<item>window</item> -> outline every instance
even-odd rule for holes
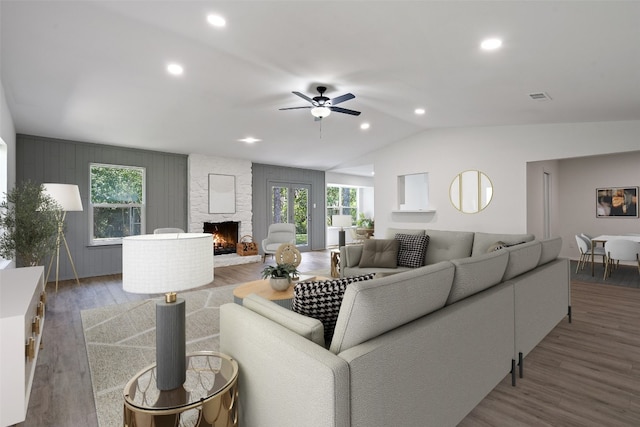
[[[327,225],[332,227],[332,215],[351,215],[352,219],[352,224],[355,224],[358,217],[358,188],[354,187],[340,186],[327,186],[327,195],[326,199],[327,207]]]
[[[90,237],[90,245],[97,245],[120,244],[125,236],[145,234],[145,168],[99,164],[90,164],[90,207],[89,211]]]

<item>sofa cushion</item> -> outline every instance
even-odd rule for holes
[[[425,265],[433,264],[442,261],[468,257],[470,256],[474,237],[474,232],[456,231],[430,230],[426,230],[426,234],[430,236],[429,244],[425,256]]]
[[[468,257],[451,261],[455,266],[455,273],[451,290],[447,300],[447,305],[454,303],[495,285],[501,282],[503,276],[508,262],[508,253],[504,250],[500,250],[475,257]]]
[[[370,239],[364,241],[363,248],[363,252],[359,263],[359,267],[376,267],[393,268],[397,267],[397,263],[398,251],[400,242],[394,239]]]
[[[330,347],[330,352],[338,353],[443,307],[449,293],[454,272],[453,264],[447,261],[418,268],[374,280],[350,284],[346,289],[336,324],[335,331]]]
[[[400,243],[398,252],[397,265],[406,267],[417,268],[424,265],[425,255],[430,237],[426,235],[415,235],[399,233],[394,236]]]
[[[374,273],[360,276],[356,276],[339,279],[333,279],[322,281],[312,281],[297,283],[294,287],[294,297],[292,303],[292,311],[319,320],[324,325],[324,342],[328,345],[331,341],[340,308],[345,290],[350,283],[368,280],[374,278]]]
[[[395,235],[398,234],[421,235],[425,235],[425,230],[423,229],[408,229],[392,228],[388,228],[386,231],[385,238],[387,239],[391,239],[395,238]]]
[[[537,266],[540,258],[541,250],[541,245],[539,241],[532,241],[508,247],[504,249],[509,255],[508,263],[502,279],[505,281],[531,270]]]
[[[559,255],[562,245],[562,237],[556,237],[541,241],[541,253],[538,265],[542,265],[547,263],[557,258]]]
[[[536,237],[532,234],[506,234],[490,233],[476,232],[473,239],[472,251],[469,256],[478,256],[487,253],[488,248],[498,242],[504,242],[507,246],[532,241]]]
[[[310,340],[322,346],[325,346],[324,330],[323,323],[317,319],[299,314],[285,308],[256,294],[249,294],[243,300],[243,306],[253,311]]]

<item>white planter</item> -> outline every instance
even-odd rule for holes
[[[271,277],[270,280],[270,284],[273,289],[277,291],[283,291],[287,290],[291,283],[291,279],[287,277],[283,278],[277,278]]]

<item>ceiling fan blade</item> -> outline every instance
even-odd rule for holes
[[[295,107],[281,108],[278,110],[285,110],[302,109],[309,109],[313,107],[311,106],[303,106],[301,107]]]
[[[332,107],[328,107],[332,110],[331,111],[348,114],[356,116],[358,116],[362,113],[361,112],[349,109],[347,109],[340,107],[330,106]]]
[[[348,93],[341,96],[331,99],[331,103],[332,105],[336,105],[338,104],[354,98],[356,96],[350,93]]]
[[[296,91],[293,91],[292,93],[300,97],[313,104],[314,103],[313,99],[307,96],[306,95]]]

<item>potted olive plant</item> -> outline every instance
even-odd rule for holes
[[[51,255],[56,248],[58,232],[62,216],[61,208],[54,199],[43,192],[43,185],[27,181],[15,186],[0,204],[0,252],[0,256],[6,259],[11,259],[15,257],[18,266],[30,266],[41,265],[44,257]]]
[[[298,272],[295,265],[287,263],[282,264],[277,264],[273,266],[266,266],[262,272],[262,278],[265,279],[269,278],[270,284],[273,289],[277,291],[284,291],[291,285],[292,277],[298,274]]]

